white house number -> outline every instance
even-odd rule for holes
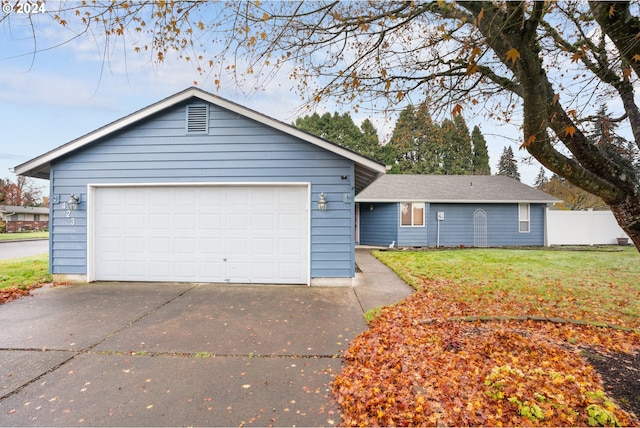
[[[61,204],[63,210],[66,209],[66,217],[69,218],[70,218],[71,224],[71,225],[75,225],[75,218],[73,217],[71,217],[71,210],[67,209],[66,205],[66,201]]]

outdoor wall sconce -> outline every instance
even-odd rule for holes
[[[319,211],[326,211],[327,207],[327,201],[324,192],[322,192],[319,196],[318,203],[317,203]]]
[[[77,196],[73,194],[71,194],[68,201],[67,202],[67,207],[70,211],[74,211],[78,209],[79,203],[79,196]]]

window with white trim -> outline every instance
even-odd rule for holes
[[[526,203],[518,203],[519,223],[519,233],[530,233],[530,204]]]
[[[400,203],[401,211],[401,223],[400,223],[402,227],[424,227],[424,223],[425,203]]]

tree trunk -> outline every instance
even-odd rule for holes
[[[609,205],[618,223],[629,237],[637,249],[640,249],[640,198],[636,192],[635,198],[630,196],[624,201],[622,203]]]

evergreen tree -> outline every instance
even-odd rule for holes
[[[520,175],[518,171],[517,163],[514,156],[511,146],[506,146],[503,150],[503,152],[500,158],[498,166],[498,175],[504,175],[512,178],[520,182]]]
[[[365,119],[360,127],[361,133],[360,143],[356,151],[362,155],[382,162],[382,147],[380,144],[377,131],[373,124],[369,119]]]
[[[336,112],[332,116],[329,112],[319,116],[316,112],[312,115],[296,119],[294,126],[318,136],[346,148],[356,151],[362,136],[360,130],[353,121],[349,113],[340,114]]]
[[[607,111],[607,107],[603,103],[597,113],[597,119],[594,124],[594,129],[590,136],[593,141],[607,157],[620,167],[620,168],[640,189],[640,153],[637,147],[631,142],[616,134],[617,123],[612,119]]]
[[[370,120],[366,119],[360,128],[354,123],[349,113],[340,114],[336,112],[332,116],[330,113],[326,113],[321,116],[316,113],[298,119],[294,122],[294,126],[308,132],[365,156],[383,162],[383,151],[378,138],[377,131]]]
[[[439,126],[433,122],[425,102],[416,107],[409,105],[400,113],[394,129],[390,143],[393,149],[395,160],[390,173],[418,174],[441,174],[443,167],[440,150]]]
[[[441,136],[441,143],[439,149],[441,155],[442,169],[442,174],[455,175],[471,174],[473,170],[472,165],[472,146],[468,128],[464,119],[461,115],[456,115],[453,120],[445,119],[440,126]]]
[[[474,175],[489,175],[491,174],[488,151],[485,139],[478,126],[474,126],[471,136],[471,140],[473,145],[473,165],[472,170]]]
[[[537,176],[534,183],[534,187],[538,189],[542,189],[543,186],[549,181],[546,176],[545,170],[543,166],[541,166]]]

